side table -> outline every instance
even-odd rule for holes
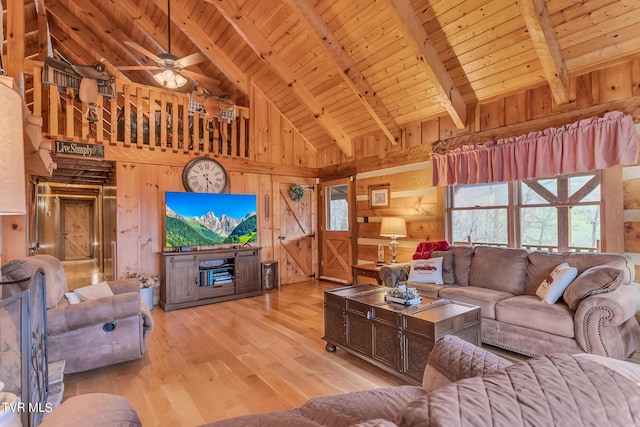
[[[376,279],[377,285],[382,285],[382,281],[380,278],[380,269],[385,265],[378,265],[374,263],[369,263],[367,264],[358,264],[352,265],[353,282],[353,286],[357,286],[357,276],[363,276]]]

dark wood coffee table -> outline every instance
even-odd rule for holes
[[[444,335],[452,334],[479,346],[481,342],[481,319],[479,307],[449,300],[423,297],[420,304],[410,306],[384,301],[388,288],[371,284],[339,288],[325,292],[325,334],[323,338],[327,343],[326,350],[332,352],[340,348],[406,380],[411,383],[420,384],[429,355],[435,342]]]

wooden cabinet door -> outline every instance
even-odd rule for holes
[[[165,258],[165,264],[166,277],[162,285],[166,287],[166,291],[160,293],[166,295],[166,303],[171,304],[193,301],[198,299],[197,270],[196,255],[187,255],[185,256],[173,256]]]
[[[252,251],[254,252],[238,254],[235,263],[235,272],[236,294],[260,291],[261,289],[260,271],[258,251]]]

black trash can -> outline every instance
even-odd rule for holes
[[[262,279],[263,289],[265,290],[278,289],[278,262],[274,261],[266,261],[262,263]]]

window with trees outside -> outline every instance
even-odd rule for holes
[[[349,207],[347,198],[348,196],[348,188],[347,184],[341,184],[327,187],[326,208],[326,223],[327,231],[349,231]]]
[[[475,245],[522,247],[535,250],[595,252],[600,250],[601,233],[600,224],[602,205],[601,182],[601,172],[589,173],[513,182],[452,186],[448,188],[447,197],[448,234],[451,241],[455,243],[471,243]]]

